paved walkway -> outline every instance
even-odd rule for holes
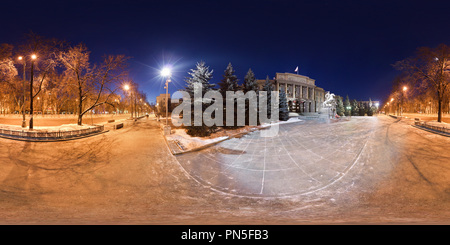
[[[330,123],[302,122],[280,125],[280,131],[276,137],[261,137],[259,132],[253,132],[241,138],[233,138],[203,151],[189,153],[177,156],[178,161],[192,177],[214,189],[234,195],[247,196],[277,196],[277,197],[310,193],[323,189],[337,182],[353,168],[369,137],[377,122],[377,117],[369,118],[355,119],[349,122]]]

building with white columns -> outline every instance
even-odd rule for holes
[[[273,84],[275,89],[278,91],[284,90],[285,91],[289,106],[289,110],[291,111],[303,113],[312,113],[319,112],[325,99],[325,93],[324,89],[316,86],[315,84],[315,80],[310,78],[306,76],[296,74],[288,73],[276,73],[276,76],[274,80],[270,80]],[[266,80],[257,80],[257,81],[261,90]]]

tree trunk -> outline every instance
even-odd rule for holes
[[[441,95],[438,100],[438,117],[437,121],[440,122],[442,122],[442,100]]]
[[[79,92],[79,97],[78,114],[78,119],[77,124],[80,126],[82,126],[82,119],[83,115],[82,108],[83,110],[82,105],[83,105],[82,100],[82,92],[80,87]]]

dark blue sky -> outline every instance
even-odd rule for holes
[[[151,103],[157,95],[164,92],[162,79],[158,75],[163,65],[171,63],[174,67],[173,81],[170,85],[171,92],[184,87],[184,80],[189,70],[195,67],[195,63],[202,60],[214,70],[213,82],[218,83],[228,63],[232,63],[241,82],[250,67],[258,78],[273,77],[276,72],[294,72],[295,67],[299,65],[299,73],[316,79],[316,85],[336,94],[360,100],[384,100],[390,91],[392,79],[397,73],[390,64],[414,54],[415,49],[422,46],[434,47],[441,43],[450,44],[450,1],[318,1],[260,0],[224,1],[220,0],[162,1],[73,1],[62,1],[10,1],[2,4],[0,42],[15,44],[30,30],[42,36],[60,38],[75,44],[82,42],[90,49],[94,60],[105,54],[123,54],[133,57],[130,61],[131,77],[140,84],[142,91],[146,92]]]

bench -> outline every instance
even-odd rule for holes
[[[114,129],[118,129],[123,128],[124,124],[122,123],[118,123],[120,124],[116,124],[114,125]]]
[[[112,123],[116,121],[114,120],[108,120],[108,123]]]
[[[421,125],[420,120],[420,118],[415,118],[414,125]]]

